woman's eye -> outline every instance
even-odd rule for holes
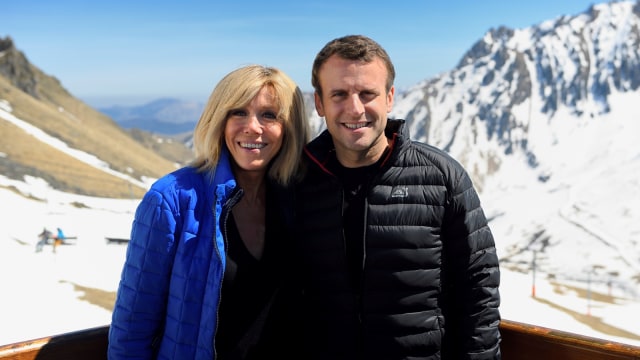
[[[267,119],[276,120],[277,118],[277,114],[273,112],[265,112],[263,115],[263,117]]]
[[[239,109],[235,109],[237,110],[231,110],[230,112],[230,116],[238,116],[238,117],[242,116],[246,116],[246,111]]]

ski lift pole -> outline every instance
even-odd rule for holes
[[[587,273],[587,316],[591,316],[591,275],[592,269],[589,269]]]
[[[534,299],[536,296],[536,263],[537,251],[533,249],[532,266],[532,280],[531,295]]]

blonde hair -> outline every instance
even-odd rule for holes
[[[248,65],[235,70],[228,74],[216,85],[194,130],[193,138],[195,153],[195,158],[191,165],[201,171],[205,171],[214,169],[220,158],[222,150],[225,145],[224,134],[226,123],[230,110],[246,107],[264,86],[271,86],[274,90],[279,111],[276,118],[283,123],[283,136],[282,147],[270,165],[267,176],[283,185],[287,185],[292,179],[298,175],[303,146],[309,141],[310,131],[302,92],[288,75],[276,68],[257,65]]]

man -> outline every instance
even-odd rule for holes
[[[470,178],[460,164],[445,153],[431,146],[411,141],[405,121],[386,119],[394,100],[394,67],[386,51],[374,41],[364,36],[346,36],[331,41],[317,54],[312,71],[316,111],[325,118],[327,129],[304,148],[308,171],[297,191],[296,229],[300,264],[296,275],[303,290],[300,337],[305,359],[499,359],[499,267],[493,237]]]

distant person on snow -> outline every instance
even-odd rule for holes
[[[45,228],[43,228],[43,230],[38,236],[39,239],[36,245],[36,247],[35,251],[37,252],[41,252],[44,246],[52,236],[52,232]]]
[[[53,252],[56,253],[57,251],[57,247],[62,244],[65,240],[66,238],[62,229],[58,227],[57,230],[57,234],[52,238],[54,239],[53,246]]]
[[[64,233],[62,229],[58,227],[57,230],[56,239],[57,239],[63,242],[66,238]]]
[[[291,257],[287,255],[287,215],[292,211],[285,201],[291,192],[286,189],[298,172],[302,150],[309,137],[303,94],[286,74],[275,68],[253,65],[240,68],[226,75],[215,87],[194,131],[195,162],[159,179],[145,195],[136,211],[110,327],[108,350],[108,359],[151,358],[174,359],[254,359],[277,358],[277,354],[269,356],[265,349],[274,347],[266,337],[275,335],[278,321],[270,321],[273,309],[278,308],[273,300],[283,277],[283,267]]]

